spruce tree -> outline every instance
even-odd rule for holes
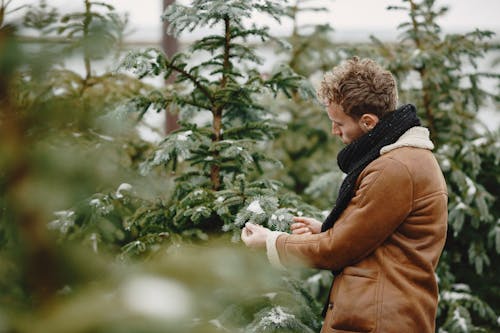
[[[119,105],[141,91],[150,91],[150,86],[131,76],[112,72],[107,68],[98,68],[95,62],[111,62],[120,53],[127,22],[126,16],[119,15],[113,6],[100,2],[82,1],[83,11],[72,12],[62,16],[53,8],[41,1],[40,5],[33,5],[28,7],[23,20],[23,26],[36,31],[41,38],[37,48],[27,49],[34,61],[23,71],[19,71],[21,78],[18,82],[19,99],[23,106],[37,121],[36,129],[42,135],[49,131],[53,138],[48,146],[55,152],[59,150],[71,154],[77,149],[90,161],[102,155],[107,156],[95,165],[97,175],[113,171],[115,177],[109,177],[98,185],[90,182],[80,196],[69,199],[66,207],[61,204],[56,209],[49,227],[53,229],[62,229],[64,236],[71,232],[71,240],[81,239],[93,248],[112,247],[131,239],[123,230],[120,212],[132,212],[135,201],[127,201],[124,189],[120,195],[120,180],[126,173],[130,183],[133,175],[126,170],[139,159],[142,154],[150,145],[139,138],[134,128],[137,124],[131,117],[121,112]],[[67,59],[80,61],[83,71],[65,67]],[[96,193],[89,198],[85,198],[97,190],[107,193]],[[109,220],[102,217],[109,213]],[[43,121],[46,116],[52,121]],[[80,230],[79,225],[85,226]]]
[[[0,149],[2,171],[0,175],[0,241],[6,279],[1,281],[2,299],[13,299],[13,310],[20,306],[39,306],[50,302],[60,287],[66,273],[60,264],[61,254],[53,240],[50,229],[57,228],[67,231],[72,229],[76,215],[68,210],[61,210],[87,197],[98,189],[113,186],[120,178],[110,163],[128,157],[116,149],[116,142],[109,135],[112,131],[111,122],[102,120],[113,105],[146,86],[134,78],[118,75],[111,80],[112,74],[99,75],[90,70],[83,75],[63,67],[60,62],[68,57],[65,46],[75,50],[82,45],[83,32],[77,39],[80,29],[86,24],[77,24],[76,17],[97,16],[102,14],[87,12],[83,14],[73,13],[61,18],[56,10],[41,1],[41,5],[26,6],[22,23],[25,28],[34,29],[40,39],[38,44],[27,46],[21,43],[17,28],[10,24],[2,26],[2,104],[0,118],[2,141]],[[57,30],[68,39],[62,47],[56,38]],[[89,37],[102,41],[88,23]],[[116,23],[112,14],[107,19],[110,26]],[[83,59],[92,52],[81,52]],[[122,150],[125,143],[118,145]],[[9,11],[2,7],[2,13]]]
[[[214,33],[195,41],[187,52],[177,54],[170,58],[154,49],[129,54],[123,63],[123,67],[131,70],[141,77],[148,75],[161,75],[166,78],[173,74],[177,75],[176,83],[184,86],[184,90],[171,90],[165,94],[157,93],[135,98],[129,106],[143,111],[150,109],[178,108],[181,115],[181,128],[165,138],[153,154],[140,168],[144,174],[161,165],[169,167],[174,173],[181,167],[183,172],[175,175],[176,185],[166,216],[178,230],[197,229],[207,232],[234,231],[236,236],[245,222],[251,221],[277,227],[271,218],[274,213],[296,213],[301,209],[295,205],[301,200],[290,194],[277,198],[281,186],[278,182],[258,176],[264,163],[278,163],[258,150],[263,141],[274,137],[282,126],[272,119],[272,115],[262,103],[262,96],[283,94],[289,97],[296,94],[309,98],[314,96],[314,92],[307,82],[284,65],[278,66],[267,79],[258,72],[258,66],[262,61],[254,49],[248,46],[248,42],[258,40],[276,40],[269,34],[268,27],[244,26],[243,19],[251,17],[253,12],[262,12],[279,20],[285,13],[285,7],[279,1],[253,2],[235,1],[229,4],[224,1],[193,1],[190,6],[175,4],[170,6],[164,14],[169,23],[171,33],[179,33],[207,27],[213,28]],[[199,113],[206,119],[197,124],[193,117]]]
[[[286,167],[276,175],[291,189],[300,195],[311,194],[315,204],[326,209],[331,207],[332,197],[335,193],[329,189],[319,195],[317,191],[308,191],[307,189],[312,179],[327,172],[331,173],[336,167],[336,153],[339,149],[339,142],[331,137],[331,128],[326,116],[323,105],[314,100],[305,100],[296,94],[290,99],[282,98],[271,104],[277,115],[286,120],[287,130],[274,141],[272,154],[279,157]],[[328,11],[326,8],[315,5],[308,0],[296,0],[290,6],[288,11],[293,27],[291,34],[287,39],[289,46],[280,50],[287,59],[288,64],[296,73],[315,81],[338,62],[340,57],[336,49],[332,45],[332,38],[333,28],[328,24],[315,24],[299,25],[300,17]],[[324,197],[324,201],[318,199]]]

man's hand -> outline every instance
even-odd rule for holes
[[[271,231],[271,230],[256,224],[250,223],[246,223],[244,228],[242,229],[241,238],[245,245],[251,248],[266,248],[266,241],[267,237]]]
[[[306,217],[293,217],[294,222],[296,222],[291,225],[291,228],[292,234],[317,234],[321,232],[321,229],[322,223],[312,218]]]

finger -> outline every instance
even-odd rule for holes
[[[292,231],[293,234],[303,234],[311,231],[310,230],[310,229],[306,227],[302,228],[300,228]]]
[[[310,217],[299,216],[295,216],[292,218],[295,222],[299,222],[307,224],[311,224],[314,219]]]
[[[248,222],[244,225],[247,226],[249,225],[250,227],[255,229],[256,228],[265,228],[265,227],[259,224],[254,223],[250,222]]]
[[[305,235],[312,235],[312,233],[313,232],[309,231],[305,233],[303,234]]]
[[[291,230],[294,230],[300,228],[305,227],[307,226],[303,223],[293,223],[290,227]]]
[[[251,233],[257,230],[259,226],[255,224],[248,222],[245,224],[245,228],[249,230]]]
[[[246,228],[243,228],[241,234],[241,239],[246,245],[247,243],[247,232],[248,232]]]

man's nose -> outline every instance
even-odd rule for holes
[[[338,126],[334,123],[332,123],[332,134],[336,136],[340,136],[341,134],[341,132]]]

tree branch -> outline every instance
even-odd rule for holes
[[[423,104],[427,118],[429,127],[430,135],[431,139],[436,143],[436,132],[434,115],[432,105],[431,97],[429,93],[430,88],[427,82],[427,73],[425,63],[422,67],[414,68],[419,74],[422,81],[423,100]],[[419,29],[415,16],[412,12],[416,11],[417,7],[414,0],[408,0],[411,6],[411,10],[410,14],[412,25],[414,31],[414,35],[413,39],[416,45],[419,50],[423,50],[422,42],[418,35]]]
[[[186,71],[182,69],[171,64],[167,65],[174,70],[185,76],[203,93],[211,103],[214,103],[214,99],[210,93],[210,91],[205,87],[192,75]]]

